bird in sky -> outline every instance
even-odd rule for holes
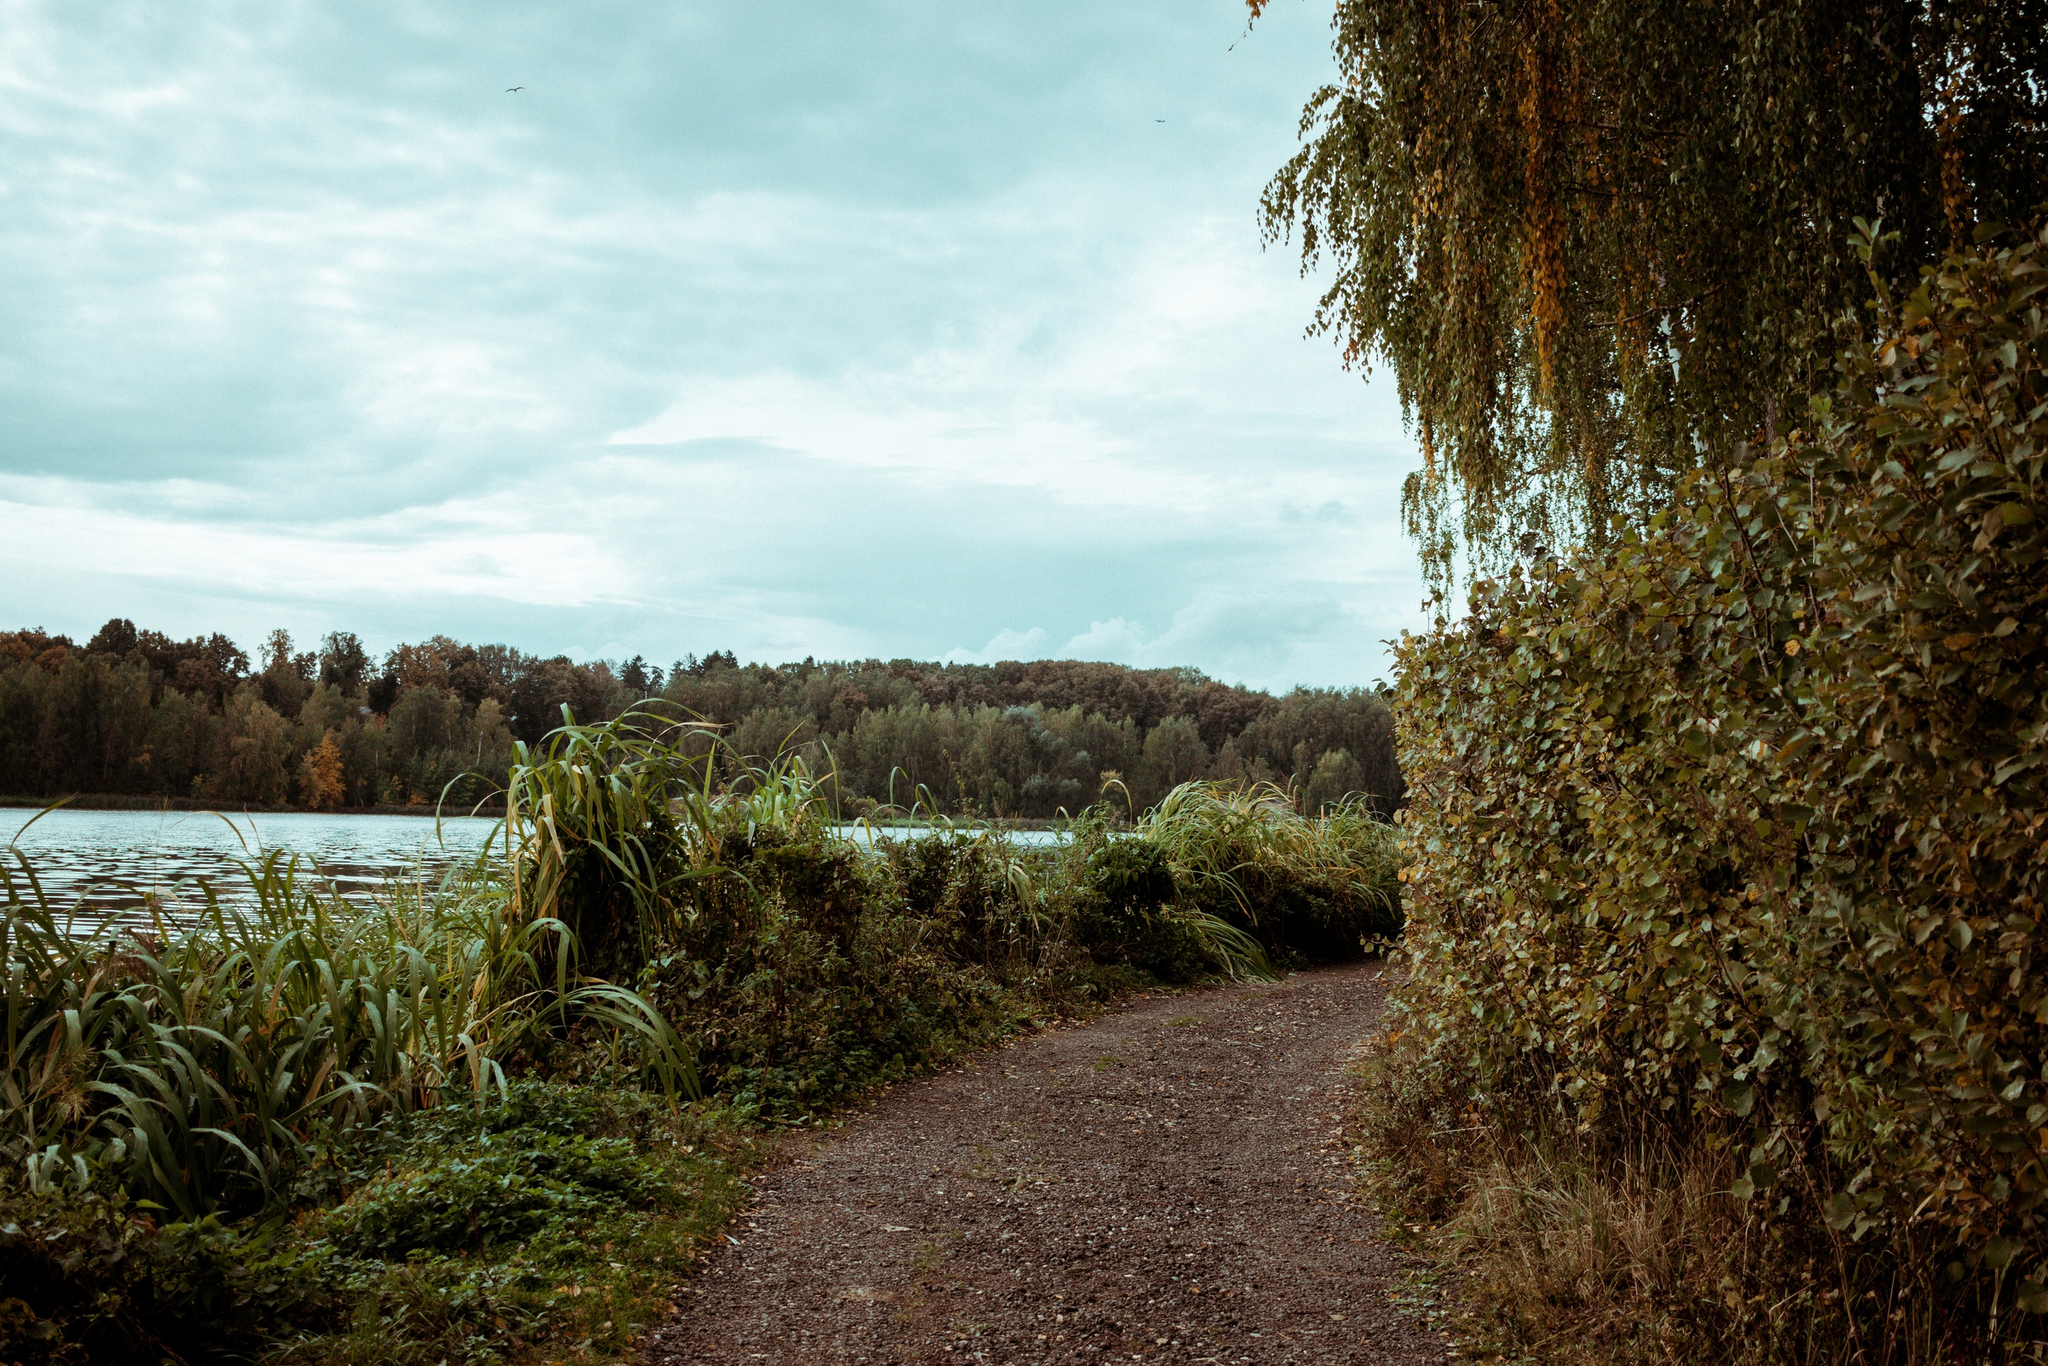
[[[523,91],[524,87],[522,86],[507,88],[506,93],[513,93]]]
[[[1155,119],[1155,123],[1163,124],[1167,120],[1161,119]]]

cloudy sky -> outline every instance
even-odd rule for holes
[[[83,636],[115,614],[173,633],[357,630],[375,648],[437,632],[587,658],[734,650],[742,659],[1079,657],[1196,668],[1260,686],[1363,683],[1386,673],[1384,639],[1419,621],[1420,579],[1397,523],[1398,484],[1415,460],[1387,379],[1344,374],[1328,341],[1301,335],[1318,288],[1286,248],[1260,249],[1257,191],[1294,147],[1300,104],[1331,72],[1326,2],[1287,0],[1247,33],[1241,0],[732,3],[674,0],[160,3],[0,0],[0,629],[34,624]]]

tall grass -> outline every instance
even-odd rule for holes
[[[38,1188],[87,1188],[103,1176],[183,1217],[266,1204],[309,1143],[381,1115],[505,1091],[507,1060],[582,1022],[627,1038],[670,1094],[699,1092],[691,1053],[657,1009],[621,984],[659,949],[703,939],[688,927],[733,899],[704,895],[704,878],[732,879],[744,902],[791,894],[797,865],[757,854],[796,837],[817,847],[818,906],[800,908],[805,920],[855,914],[846,899],[869,873],[836,873],[825,827],[827,784],[794,755],[767,763],[723,754],[703,723],[639,714],[584,727],[566,722],[535,748],[520,747],[506,787],[508,815],[490,846],[438,884],[392,884],[368,906],[345,900],[299,859],[275,852],[242,859],[248,894],[228,901],[207,888],[197,920],[174,924],[155,907],[147,929],[75,929],[46,898],[27,855],[11,847],[1,868],[0,961],[6,974],[0,1086],[0,1162]],[[992,839],[965,865],[955,843],[981,843],[980,831],[949,827],[925,858],[894,857],[906,889],[939,878],[908,910],[958,921],[976,960],[1039,958],[1046,943],[1066,944],[1078,906],[1170,921],[1230,976],[1269,975],[1268,945],[1302,946],[1303,928],[1355,953],[1361,934],[1398,925],[1392,832],[1355,807],[1303,818],[1277,789],[1186,784],[1121,835],[1099,814],[1080,822],[1065,853],[1025,857]]]
[[[1135,822],[1135,834],[1162,850],[1175,881],[1198,907],[1238,924],[1268,945],[1288,944],[1319,956],[1353,956],[1363,942],[1390,939],[1402,925],[1398,873],[1401,859],[1398,830],[1377,817],[1362,800],[1346,800],[1319,816],[1303,816],[1289,793],[1273,783],[1246,785],[1201,781],[1179,784]]]
[[[693,903],[688,886],[702,877],[731,873],[723,846],[734,835],[750,846],[764,829],[793,830],[824,815],[829,776],[816,776],[800,754],[765,761],[734,753],[709,722],[636,711],[602,724],[579,724],[565,705],[562,724],[534,747],[518,742],[507,786],[503,842],[515,906],[523,917],[558,921],[573,930],[581,947],[600,965],[614,966],[632,953],[643,960]]]
[[[189,1218],[211,1210],[257,1207],[273,1194],[307,1143],[385,1112],[437,1105],[456,1092],[481,1097],[505,1087],[504,1061],[538,1030],[585,1019],[637,1039],[656,1074],[673,1090],[695,1091],[688,1052],[666,1022],[634,994],[607,982],[560,978],[551,968],[573,956],[573,935],[558,918],[524,915],[483,860],[434,887],[395,887],[370,907],[350,903],[281,852],[242,862],[250,898],[226,902],[209,888],[197,923],[173,924],[158,911],[144,932],[112,927],[79,932],[50,905],[25,853],[9,848],[0,913],[0,955],[5,991],[0,1078],[0,1164],[26,1175],[31,1188],[87,1187],[104,1174],[140,1197]]]

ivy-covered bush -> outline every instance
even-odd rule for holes
[[[2041,519],[2048,514],[2048,238],[1995,242],[1951,257],[1907,299],[1879,299],[1872,334],[1848,345],[1837,392],[1813,403],[1811,420],[1736,478],[1695,478],[1670,514],[1608,556],[1551,562],[1475,589],[1466,619],[1403,642],[1399,710],[1410,848],[1407,1030],[1424,1040],[1425,1083],[1454,1079],[1481,1108],[1542,1103],[1594,1133],[1652,1126],[1741,1145],[1735,1193],[1777,1219],[1825,1223],[1850,1249],[1927,1247],[1978,1302],[2048,1310],[2048,982],[2040,956],[2048,826],[2048,576]]]

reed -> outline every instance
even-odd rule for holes
[[[1318,956],[1354,956],[1362,946],[1383,943],[1398,932],[1402,921],[1398,877],[1401,858],[1399,830],[1378,818],[1363,799],[1347,799],[1319,816],[1303,816],[1290,793],[1271,783],[1247,785],[1202,781],[1180,784],[1135,821],[1135,835],[1160,848],[1185,898],[1220,921],[1234,924],[1269,945],[1302,948]]]
[[[345,901],[296,857],[273,852],[242,862],[249,896],[229,901],[208,887],[196,921],[175,924],[153,903],[149,929],[77,928],[49,904],[27,855],[11,847],[1,871],[0,964],[4,964],[4,1070],[0,1070],[0,1167],[25,1173],[30,1189],[88,1188],[104,1173],[140,1197],[188,1219],[216,1209],[249,1209],[268,1202],[306,1144],[385,1112],[435,1106],[459,1094],[481,1100],[506,1086],[504,1060],[540,1032],[584,1020],[637,1040],[656,1078],[673,1093],[697,1090],[688,1050],[662,1017],[633,993],[608,982],[561,977],[556,966],[574,958],[573,932],[558,918],[526,915],[483,859],[434,886],[396,886],[368,907]]]
[[[507,810],[501,842],[517,915],[559,922],[573,930],[578,945],[598,964],[615,968],[633,956],[645,960],[665,936],[672,936],[696,903],[691,885],[707,876],[734,875],[726,844],[736,838],[750,848],[766,830],[795,831],[828,815],[831,774],[816,775],[802,754],[791,752],[770,760],[737,754],[712,724],[690,714],[677,718],[639,709],[602,724],[579,724],[565,705],[562,724],[535,746],[518,743],[503,795]],[[568,972],[567,960],[556,960],[558,973]]]

